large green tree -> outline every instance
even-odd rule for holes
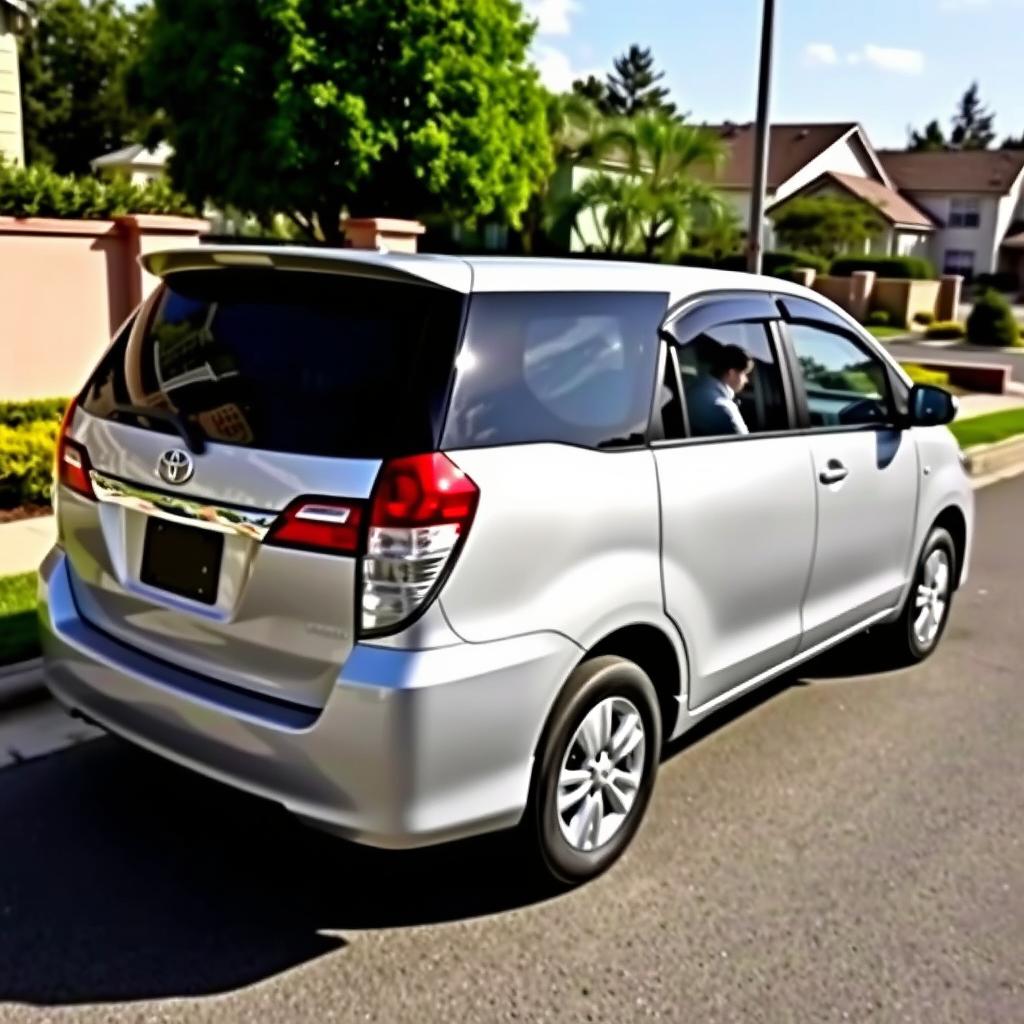
[[[997,136],[994,128],[995,114],[986,108],[980,98],[978,82],[974,82],[965,91],[958,102],[951,121],[951,128],[948,140],[937,119],[933,119],[921,130],[911,129],[908,133],[908,149],[915,151],[929,151],[949,149],[987,149]]]
[[[170,168],[175,181],[195,200],[206,198],[264,215],[285,211],[309,234],[337,243],[341,214],[419,216],[440,212],[459,219],[502,218],[514,226],[552,167],[543,90],[526,56],[535,28],[513,0],[265,0],[156,0],[156,15],[142,74],[147,94],[163,106],[163,130],[176,151]]]
[[[771,214],[777,236],[787,248],[809,252],[830,259],[842,253],[862,248],[864,243],[878,236],[884,229],[884,224],[875,210],[864,202],[839,196],[823,195],[810,197],[796,197],[782,204]]]
[[[134,140],[140,126],[140,116],[126,99],[126,78],[143,42],[150,12],[147,6],[129,10],[116,0],[42,0],[37,10],[38,19],[21,40],[21,75],[27,162],[48,164],[63,173],[88,173],[90,160]]]

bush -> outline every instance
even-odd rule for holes
[[[982,292],[990,288],[1006,293],[1014,293],[1018,290],[1020,283],[1016,272],[1003,271],[994,273],[982,273],[974,276],[972,283],[978,291]]]
[[[686,267],[713,268],[717,265],[715,258],[711,253],[699,250],[690,250],[682,253],[676,260],[677,265]]]
[[[60,422],[69,400],[65,398],[51,398],[20,401],[0,401],[0,426],[16,427],[42,420]]]
[[[915,313],[913,317],[913,322],[926,327],[935,321],[934,312],[922,310]]]
[[[782,276],[796,267],[809,267],[823,274],[828,272],[828,261],[811,253],[778,250],[780,251],[768,251],[763,254],[762,273],[768,276]],[[720,269],[746,271],[746,254],[734,254],[723,258],[717,264]]]
[[[842,277],[850,276],[856,271],[873,271],[881,278],[912,279],[935,279],[937,275],[933,266],[928,260],[915,257],[839,257],[832,262],[830,274]]]
[[[0,508],[14,508],[24,504],[45,504],[50,502],[55,446],[60,423],[56,420],[41,419],[16,427],[0,425]]]
[[[936,321],[927,326],[925,333],[925,337],[931,339],[956,339],[963,338],[965,334],[964,326],[959,321]]]
[[[878,309],[872,311],[868,314],[865,322],[869,326],[883,327],[890,326],[892,318],[888,310]]]
[[[950,383],[949,373],[930,369],[911,363],[905,363],[901,366],[915,384],[925,384],[940,387],[948,387]]]
[[[977,299],[967,321],[967,339],[972,344],[996,347],[1007,347],[1020,345],[1020,330],[1009,303],[999,292],[989,289]]]
[[[0,161],[0,215],[19,217],[48,217],[78,219],[104,219],[132,213],[194,215],[196,210],[185,198],[174,191],[166,181],[158,180],[139,186],[123,180],[107,181],[89,176],[60,175],[39,165],[23,168]]]

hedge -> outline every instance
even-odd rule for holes
[[[194,215],[197,211],[183,196],[175,192],[165,180],[154,180],[140,186],[121,179],[109,181],[90,176],[60,175],[46,167],[35,165],[23,169],[0,161],[0,215],[19,217],[46,217],[76,219],[104,219],[127,214],[159,214]]]
[[[811,268],[824,275],[828,270],[828,262],[814,254],[779,250],[764,252],[762,262],[762,273],[768,276],[784,276],[795,268],[802,267]],[[677,265],[737,271],[747,271],[747,258],[745,254],[730,254],[717,259],[710,253],[699,249],[682,253],[676,260]]]
[[[0,508],[13,508],[27,504],[46,504],[50,502],[55,447],[60,424],[55,420],[43,419],[12,427],[0,424]]]
[[[935,321],[926,327],[925,332],[925,337],[931,339],[942,340],[959,339],[964,337],[965,331],[963,324],[957,321]]]
[[[1020,344],[1020,330],[1009,304],[1002,294],[994,290],[990,289],[981,294],[975,302],[966,324],[967,340],[973,344],[996,347],[1012,347]]]
[[[873,271],[881,278],[914,279],[936,279],[935,267],[926,259],[914,257],[870,257],[839,257],[832,262],[830,271],[833,276],[846,277],[858,271]]]
[[[12,427],[16,427],[39,420],[53,420],[59,423],[62,418],[69,400],[65,398],[51,398],[19,401],[0,401],[0,425]]]
[[[948,372],[932,370],[913,363],[905,363],[901,366],[915,384],[925,384],[939,387],[948,388],[950,384],[950,377]]]

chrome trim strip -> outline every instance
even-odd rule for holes
[[[178,497],[146,489],[106,475],[92,469],[89,474],[98,501],[118,505],[153,516],[191,525],[216,532],[248,537],[262,542],[279,513],[230,508],[190,498]]]

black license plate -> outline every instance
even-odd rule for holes
[[[216,603],[224,540],[223,534],[182,525],[151,517],[146,527],[140,579],[144,583],[196,601],[212,605]]]

